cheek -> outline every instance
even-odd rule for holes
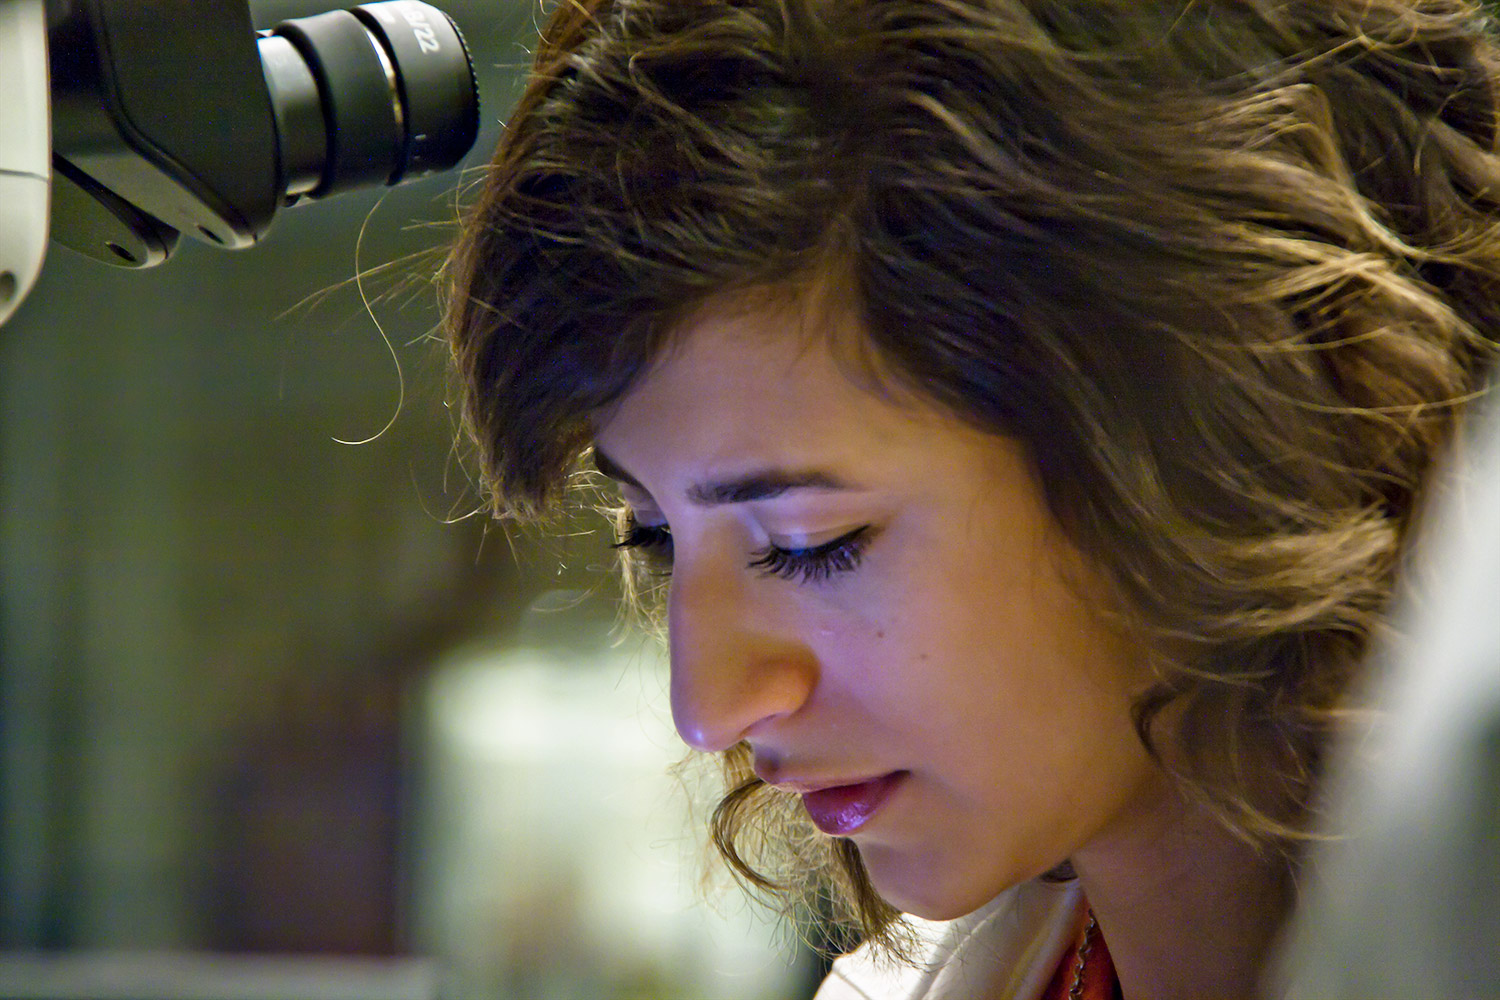
[[[873,625],[863,653],[871,697],[878,697],[889,719],[936,753],[951,755],[954,762],[973,761],[986,749],[998,755],[1031,754],[1069,756],[1069,748],[1107,732],[1111,739],[1133,734],[1129,719],[1128,657],[1097,616],[1058,579],[1028,569],[1006,581],[999,573],[966,572],[908,577],[905,591],[883,603],[891,612]]]
[[[862,705],[869,714],[883,721],[890,729],[909,732],[942,727],[943,721],[953,716],[955,704],[972,698],[977,673],[986,670],[968,623],[959,622],[952,613],[950,597],[939,600],[906,590],[875,594],[871,587],[857,611],[845,610],[825,618],[820,638],[826,683],[842,689],[844,699]]]
[[[803,634],[810,638],[821,672],[820,685],[829,704],[838,704],[886,730],[903,727],[920,713],[930,713],[933,707],[927,699],[931,692],[922,675],[932,655],[923,643],[927,637],[921,627],[922,618],[888,589],[861,579],[858,586],[847,587],[820,600],[816,609],[803,615]]]
[[[810,617],[822,639],[831,640],[834,647],[868,663],[885,663],[898,670],[942,657],[942,650],[972,641],[977,623],[985,618],[982,608],[989,598],[968,581],[954,582],[957,574],[939,571],[925,554],[931,546],[914,544],[903,537],[886,538],[886,551],[875,557],[836,589],[819,598],[815,614]]]

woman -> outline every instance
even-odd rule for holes
[[[692,748],[722,755],[729,786],[714,819],[714,842],[750,886],[833,912],[865,946],[837,962],[819,997],[1249,996],[1295,898],[1299,851],[1315,828],[1319,776],[1368,643],[1379,633],[1429,472],[1491,356],[1500,296],[1495,51],[1478,10],[1462,0],[601,0],[558,4],[452,264],[449,326],[470,426],[498,513],[540,514],[588,462],[619,485],[628,565],[664,607],[671,646],[673,719]],[[903,939],[900,913],[947,922]]]

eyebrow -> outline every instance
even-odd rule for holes
[[[688,500],[703,506],[715,506],[769,499],[800,489],[843,491],[855,489],[855,484],[823,470],[787,470],[771,468],[751,471],[736,477],[693,484],[687,491]],[[592,461],[599,472],[609,478],[647,493],[644,486],[595,445]]]

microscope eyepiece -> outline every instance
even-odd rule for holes
[[[396,183],[453,167],[471,147],[478,129],[477,90],[471,61],[458,29],[443,12],[417,0],[388,0],[282,22],[260,36],[258,44],[278,133],[285,195],[317,197],[360,186]]]
[[[180,233],[219,247],[244,248],[259,242],[279,208],[303,198],[322,198],[360,187],[396,184],[454,167],[471,148],[478,132],[478,94],[472,64],[459,30],[444,12],[418,0],[387,0],[285,21],[257,33],[244,0],[71,0],[48,27],[53,153],[51,224],[55,241],[109,263],[146,268],[169,258]]]

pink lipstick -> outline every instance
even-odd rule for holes
[[[854,784],[835,786],[803,793],[802,800],[805,808],[813,822],[824,833],[834,836],[849,836],[862,827],[885,802],[904,776],[906,772],[895,772],[877,778]]]

